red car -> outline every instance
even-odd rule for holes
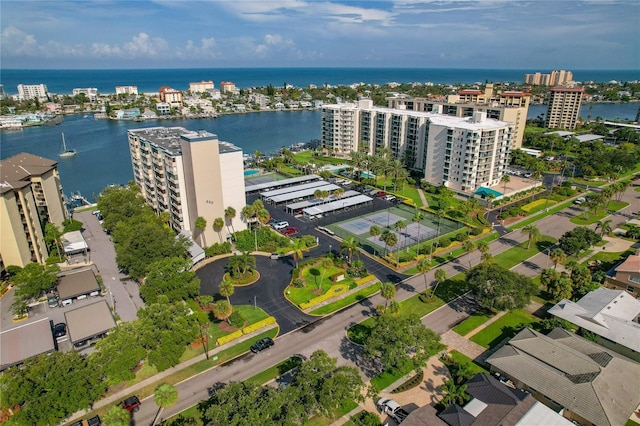
[[[382,191],[380,191],[376,193],[375,196],[378,197],[382,197],[386,195],[386,192]]]
[[[289,227],[282,231],[283,236],[284,235],[290,235],[294,234],[298,232],[297,228],[293,227]]]
[[[141,404],[141,403],[138,397],[134,395],[126,399],[121,403],[121,407],[130,412],[136,412],[138,411]]]

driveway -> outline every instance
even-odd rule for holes
[[[234,294],[230,298],[232,305],[256,305],[275,318],[280,327],[280,334],[287,333],[315,321],[318,317],[306,315],[284,297],[284,291],[290,282],[294,264],[291,257],[283,257],[277,260],[273,260],[265,256],[256,256],[256,268],[260,273],[260,278],[256,283],[245,286],[236,286]],[[229,258],[219,260],[203,267],[196,272],[201,281],[201,287],[200,294],[213,296],[219,298],[219,284],[222,280]]]

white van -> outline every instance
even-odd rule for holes
[[[289,223],[286,221],[280,221],[273,224],[273,229],[278,230],[284,229],[288,227],[289,227]]]

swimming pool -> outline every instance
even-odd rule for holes
[[[251,176],[259,173],[259,170],[257,169],[249,169],[244,171],[244,176]]]

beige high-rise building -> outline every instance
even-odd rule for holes
[[[481,186],[492,186],[499,183],[507,165],[513,133],[513,124],[488,118],[485,111],[475,111],[472,117],[460,117],[435,113],[373,107],[372,100],[362,100],[355,104],[324,105],[322,109],[322,146],[332,149],[338,155],[348,156],[353,151],[360,151],[372,155],[385,148],[390,150],[393,158],[400,160],[407,168],[424,176],[427,181],[438,186],[443,184],[457,192],[472,193]]]
[[[432,112],[459,117],[472,117],[475,112],[485,112],[487,117],[513,124],[512,149],[519,149],[522,145],[530,100],[530,93],[518,91],[505,91],[495,94],[493,84],[487,84],[483,90],[460,90],[457,95],[450,95],[444,100],[424,98],[415,98],[402,96],[387,98],[387,107],[397,109],[404,109],[413,111]]]
[[[559,70],[554,70],[547,74],[542,74],[539,72],[532,74],[525,74],[525,83],[528,84],[548,86],[559,86],[570,85],[573,81],[573,75],[571,71]]]
[[[225,236],[230,232],[246,229],[246,224],[240,219],[240,212],[246,204],[244,180],[243,154],[241,149],[227,142],[219,141],[217,135],[203,130],[191,131],[181,127],[156,127],[131,130],[128,133],[129,144],[135,181],[147,203],[158,213],[168,212],[171,218],[170,225],[174,230],[179,231],[184,229],[190,231],[196,242],[207,245],[226,240]],[[226,222],[219,235],[213,228],[213,223],[216,218],[225,218],[224,210],[232,206],[236,211],[236,217],[230,222]],[[199,230],[195,229],[195,222],[198,217],[203,217],[207,222],[203,240]]]
[[[61,232],[63,228],[62,223],[67,217],[56,161],[26,153],[22,153],[0,161],[0,256],[4,265],[16,265],[22,267],[31,262],[45,263],[48,253],[44,239],[44,227],[47,222],[52,222]]]
[[[194,93],[201,92],[206,92],[209,90],[213,90],[214,88],[214,84],[212,80],[206,81],[202,80],[204,81],[196,82],[190,82],[189,85],[189,90]]]
[[[562,87],[553,87],[550,92],[545,120],[545,127],[550,128],[575,129],[579,116],[582,97],[585,89],[581,87],[572,88]]]

